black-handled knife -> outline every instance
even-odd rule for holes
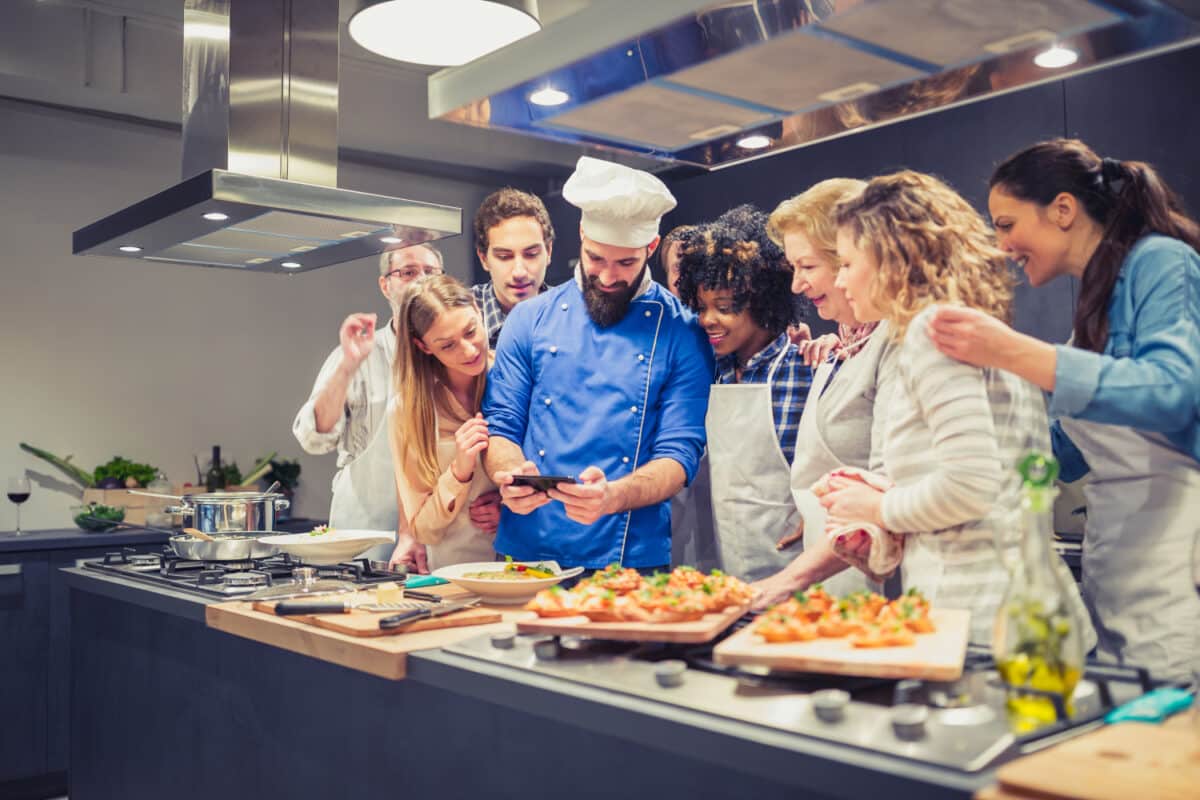
[[[421,619],[434,618],[476,606],[479,602],[479,598],[470,600],[451,603],[443,603],[427,608],[411,610],[379,619],[379,629],[386,630],[401,627]]]
[[[295,600],[283,600],[276,603],[274,610],[275,614],[281,616],[298,615],[347,613],[354,607],[348,600],[316,599],[297,599]]]

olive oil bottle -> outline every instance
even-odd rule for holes
[[[1071,699],[1081,675],[1084,656],[1083,633],[1088,622],[1078,618],[1079,611],[1067,601],[1072,588],[1066,571],[1052,568],[1058,556],[1052,549],[1052,507],[1058,492],[1054,485],[1059,466],[1054,459],[1039,453],[1030,453],[1018,466],[1023,478],[1020,558],[1010,565],[1010,583],[996,620],[993,636],[993,655],[1001,676],[1008,687],[1007,705],[1014,732],[1024,733],[1056,721],[1058,715],[1052,695],[1058,696],[1067,713],[1071,713]]]

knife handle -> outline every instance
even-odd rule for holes
[[[345,601],[319,600],[285,600],[277,603],[275,607],[275,614],[280,616],[334,613],[345,613],[350,610],[348,605]]]
[[[391,629],[403,626],[411,622],[427,617],[431,615],[431,609],[426,608],[402,612],[398,614],[379,619],[379,629],[384,630]]]

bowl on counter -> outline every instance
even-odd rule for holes
[[[95,504],[74,506],[71,510],[73,520],[78,527],[89,532],[105,532],[115,528],[123,522],[125,515],[125,509],[120,507],[100,506]]]
[[[503,573],[508,562],[470,562],[442,567],[433,571],[432,575],[442,578],[463,589],[477,594],[486,602],[497,604],[520,604],[526,602],[539,592],[582,573],[584,569],[580,567],[564,570],[554,561],[511,562],[529,567],[546,566],[555,574],[547,578],[506,578],[473,576],[474,573],[491,572]]]
[[[372,547],[395,541],[395,534],[389,531],[337,529],[321,533],[308,533],[280,534],[259,537],[258,541],[310,564],[323,565],[335,564],[351,560]]]

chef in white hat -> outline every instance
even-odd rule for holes
[[[637,568],[663,567],[670,563],[670,498],[693,478],[705,443],[704,421],[713,370],[712,349],[694,317],[666,289],[651,279],[647,261],[658,245],[660,219],[677,204],[667,187],[652,174],[584,156],[563,188],[563,197],[581,210],[581,255],[574,279],[514,308],[501,333],[483,407],[491,435],[484,465],[501,490],[505,505],[495,543],[497,552],[521,560],[557,560],[561,566],[603,567],[614,562]],[[545,491],[513,484],[513,474],[573,476],[577,482],[563,482]]]

